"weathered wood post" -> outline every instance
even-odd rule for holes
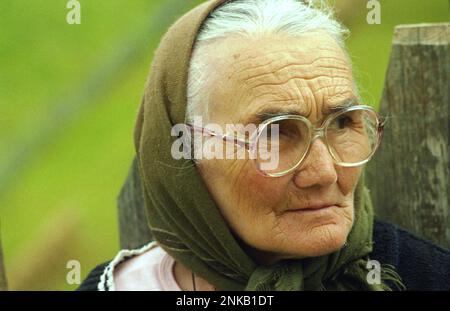
[[[7,282],[5,268],[4,269],[3,254],[2,250],[1,235],[0,237],[0,291],[3,291],[7,290]]]
[[[450,23],[433,24],[402,25],[395,28],[392,50],[380,107],[381,114],[388,117],[382,144],[376,156],[368,165],[368,182],[372,195],[376,212],[382,218],[388,220],[444,247],[450,247],[450,198],[449,183],[450,99]]]

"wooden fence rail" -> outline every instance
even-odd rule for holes
[[[367,168],[368,183],[373,197],[375,210],[380,217],[392,222],[444,247],[450,247],[450,233],[449,154],[450,128],[449,124],[450,86],[450,52],[449,48],[450,24],[440,24],[403,25],[395,28],[391,57],[385,81],[385,86],[380,107],[382,114],[388,117],[383,143],[376,155]],[[132,248],[137,247],[151,240],[151,235],[147,226],[142,195],[141,185],[134,161],[118,200],[121,248]]]

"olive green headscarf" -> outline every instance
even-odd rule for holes
[[[171,146],[176,137],[171,136],[172,125],[184,122],[187,99],[187,80],[189,63],[196,36],[202,23],[211,11],[226,1],[222,0],[211,0],[200,5],[183,16],[168,30],[156,51],[135,127],[135,143],[149,225],[152,234],[164,250],[177,260],[220,290],[309,290],[332,289],[388,289],[386,283],[371,285],[366,281],[367,270],[366,265],[372,246],[373,213],[369,193],[364,186],[364,176],[360,179],[355,194],[355,221],[347,241],[347,245],[340,250],[326,256],[297,260],[283,260],[271,266],[260,266],[246,254],[231,232],[208,191],[192,160],[175,160],[171,154]],[[384,266],[382,276],[398,282],[398,276],[393,269],[387,269]]]

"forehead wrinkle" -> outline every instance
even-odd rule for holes
[[[297,94],[293,94],[287,90],[286,90],[281,93],[281,92],[274,93],[276,92],[268,92],[257,94],[256,96],[252,96],[252,100],[251,102],[259,101],[260,100],[269,103],[291,103],[299,105],[305,104],[305,97],[302,95],[300,90],[299,89]],[[268,99],[269,95],[272,98]]]
[[[300,98],[272,99],[258,99],[256,96],[251,102],[250,107],[257,105],[258,102],[263,102],[263,104],[251,113],[250,120],[261,121],[253,115],[256,115],[267,110],[278,115],[283,112],[287,113],[294,111],[298,114],[304,116],[309,119],[311,118],[313,110],[312,108],[315,106],[316,110],[316,121],[322,119],[328,115],[333,112],[333,108],[344,107],[352,105],[357,105],[359,101],[355,94],[351,91],[345,92],[344,99],[341,99],[333,103],[322,92],[320,95],[314,94],[308,87],[302,87],[308,94],[304,94]],[[322,105],[313,104],[312,102],[322,102]],[[265,93],[269,95],[273,93]],[[318,110],[320,106],[322,109]],[[318,117],[322,115],[322,118]],[[241,120],[246,118],[241,118]]]
[[[294,79],[283,85],[278,85],[270,84],[264,87],[262,92],[258,92],[260,88],[248,88],[248,86],[242,86],[242,89],[246,89],[247,93],[251,98],[249,106],[253,106],[254,102],[263,101],[269,103],[281,105],[289,105],[294,103],[300,110],[305,117],[311,118],[314,110],[317,119],[321,115],[325,115],[329,109],[328,106],[333,105],[334,99],[341,99],[344,97],[349,97],[356,98],[350,84],[346,83],[332,83],[333,79],[326,76],[327,84],[318,87],[312,83],[305,83],[305,81],[300,79]]]
[[[342,79],[348,80],[350,83],[351,81],[349,78],[345,76],[331,77],[327,75],[317,75],[319,76],[310,77],[304,78],[306,77],[296,76],[286,78],[286,80],[279,80],[275,82],[262,82],[258,84],[252,85],[248,85],[249,88],[254,89],[270,86],[282,86],[288,84],[293,81],[298,80],[306,81],[309,82],[313,82],[313,84],[316,80],[319,84],[325,80],[332,80],[337,78]],[[328,85],[331,87],[334,85]]]
[[[331,91],[325,93],[321,92],[324,89],[334,89],[336,86],[341,87],[348,87],[348,84],[328,85],[315,90],[314,87],[309,84],[301,83],[301,80],[295,80],[295,85],[291,86],[284,85],[280,86],[276,85],[270,85],[265,88],[263,92],[255,92],[255,89],[250,89],[250,107],[252,103],[259,102],[274,103],[280,105],[297,105],[301,107],[301,111],[304,111],[303,115],[309,118],[312,114],[314,105],[318,110],[320,105],[323,107],[322,111],[326,110],[327,106],[332,104],[331,99],[336,97],[343,98],[342,94],[348,94],[350,98],[354,96],[351,89],[344,91],[338,90],[337,92]],[[332,92],[332,95],[326,95]]]
[[[339,59],[339,57],[325,56],[319,56],[305,64],[313,64],[308,66],[303,63],[294,63],[289,59],[272,59],[261,64],[254,65],[255,61],[253,58],[249,68],[248,63],[241,63],[249,60],[235,61],[231,68],[231,72],[228,77],[228,81],[232,83],[235,87],[242,89],[244,85],[250,88],[265,87],[274,84],[283,84],[294,78],[306,80],[313,80],[323,78],[329,78],[329,76],[351,80],[351,70],[347,65],[346,59]],[[257,57],[256,64],[259,59],[264,60],[268,58],[267,53]],[[279,51],[270,51],[269,54],[278,53],[286,53],[286,49]],[[258,75],[249,76],[249,71],[258,71]],[[245,81],[246,75],[249,80],[255,80],[252,84]],[[280,75],[289,76],[286,78],[280,77]],[[301,71],[301,74],[297,74],[296,71]],[[304,53],[296,52],[304,56]],[[262,79],[264,83],[258,82]],[[234,80],[234,75],[238,75]],[[250,55],[255,54],[250,52]]]
[[[270,54],[274,54],[280,51],[275,51],[273,52],[269,52],[263,55],[258,56],[254,57],[250,57],[244,60],[238,61],[231,64],[230,68],[231,72],[228,76],[228,79],[232,79],[236,76],[238,80],[246,80],[241,78],[250,75],[246,72],[257,71],[264,71],[264,68],[269,67],[283,60],[282,59],[270,58]],[[245,63],[246,66],[242,66],[242,62],[248,62],[250,58],[252,63]],[[259,64],[258,62],[261,58],[261,62]]]
[[[234,62],[230,65],[231,72],[228,77],[230,79],[237,75],[241,75],[245,71],[258,69],[269,65],[278,60],[272,59],[261,64],[256,64],[255,66],[256,59],[252,57],[252,64],[249,66],[244,66],[240,67],[239,64],[243,62],[248,62],[248,61],[251,57],[247,58],[247,59]],[[264,56],[259,56],[259,58],[267,59],[266,58],[268,57]]]
[[[305,47],[301,46],[296,49],[288,48],[284,47],[280,48],[270,47],[263,49],[265,50],[260,50],[254,51],[245,49],[240,46],[239,48],[233,51],[230,49],[228,54],[236,55],[234,54],[240,54],[239,60],[232,58],[233,65],[237,65],[250,59],[252,60],[256,60],[268,58],[273,56],[273,54],[286,54],[286,53],[299,56],[302,59],[307,51]],[[244,55],[244,58],[240,55]],[[328,50],[331,51],[333,50]]]
[[[254,93],[250,95],[251,97],[250,103],[244,111],[244,115],[248,113],[248,109],[252,115],[255,111],[263,111],[268,105],[272,111],[281,110],[285,111],[288,110],[292,111],[293,110],[297,111],[299,115],[304,115],[305,117],[309,117],[311,113],[312,100],[311,91],[305,84],[304,86],[298,87],[282,88],[276,87],[275,91],[259,93]]]
[[[292,61],[288,59],[279,60],[277,63],[280,63],[280,66],[271,68],[264,73],[258,72],[251,74],[244,78],[244,82],[251,82],[251,80],[259,79],[263,78],[268,75],[282,75],[286,71],[290,72],[292,69],[301,73],[311,71],[324,69],[325,70],[329,70],[336,74],[341,73],[348,73],[349,69],[346,65],[346,63],[334,57],[316,57],[313,61],[309,62],[304,62]],[[245,71],[252,70],[258,71],[262,67],[266,66],[260,66],[257,68],[250,68]],[[323,64],[315,64],[319,62],[323,62]],[[266,65],[267,66],[273,64],[272,62]],[[341,64],[337,63],[341,62]]]
[[[262,88],[253,88],[246,86],[251,94],[253,100],[263,97],[270,96],[272,101],[285,102],[292,102],[303,103],[305,98],[302,90],[308,88],[307,84],[297,82],[298,80],[293,79],[282,85],[274,84],[269,84]]]
[[[287,65],[285,60],[282,68],[277,70],[264,70],[266,71],[259,70],[258,74],[248,77],[242,77],[239,79],[240,84],[245,84],[252,88],[271,85],[281,85],[287,83],[293,79],[299,79],[307,81],[312,81],[320,79],[331,79],[329,78],[338,79],[347,79],[351,84],[352,78],[351,69],[347,67],[342,67],[334,65],[322,64],[316,66],[312,65],[306,65],[290,62]],[[317,61],[321,61],[320,57]]]
[[[329,95],[326,97],[326,101],[329,102],[331,101],[331,98],[336,97],[340,95],[349,93],[351,97],[356,97],[353,93],[352,89],[350,88],[348,84],[332,84],[334,85],[330,85],[324,86],[313,90],[317,93],[321,93],[320,92],[327,94],[327,93],[331,93],[333,95]],[[334,91],[328,92],[322,92],[323,90],[327,90],[330,89],[334,89]],[[340,87],[344,87],[344,90],[335,90]]]
[[[282,49],[278,50],[265,50],[263,54],[259,51],[258,50],[255,54],[253,51],[249,50],[243,50],[242,48],[232,52],[230,50],[230,53],[234,55],[239,54],[239,59],[236,60],[233,55],[233,58],[231,66],[234,67],[240,68],[239,65],[243,62],[245,62],[249,60],[256,62],[261,59],[264,60],[269,58],[273,54],[286,52],[287,51]],[[262,66],[266,64],[258,64]],[[244,54],[244,57],[240,56]],[[273,61],[274,59],[270,60]]]
[[[217,59],[220,61],[227,60],[226,68],[234,68],[230,78],[237,72],[247,70],[247,66],[242,66],[242,62],[251,60],[252,64],[249,69],[256,67],[267,65],[267,62],[257,64],[260,59],[264,59],[272,57],[276,54],[290,54],[295,58],[304,59],[311,55],[318,55],[324,57],[334,54],[342,58],[343,62],[348,61],[345,53],[332,36],[321,30],[317,30],[312,33],[309,33],[298,36],[294,36],[279,34],[269,34],[257,37],[244,37],[240,35],[233,35],[212,45],[212,48],[220,50],[216,52],[224,51],[228,56]],[[232,56],[240,54],[240,60]],[[339,62],[339,59],[335,59],[334,62]],[[255,46],[261,47],[255,50]],[[214,54],[224,54],[222,53],[211,53]]]
[[[279,49],[273,50],[265,49],[263,53],[260,51],[254,51],[245,49],[241,47],[233,51],[230,49],[227,53],[227,58],[229,61],[229,65],[231,69],[235,69],[235,72],[239,72],[245,70],[259,67],[267,65],[272,62],[279,59],[273,57],[272,58],[273,54],[282,53],[286,53],[286,49]],[[248,62],[250,60],[252,63],[249,68],[245,66],[243,67],[239,66],[244,62]],[[235,59],[234,55],[239,54],[239,59]],[[262,63],[262,61],[266,60],[269,59],[269,62]],[[258,65],[258,61],[260,62]]]
[[[265,50],[263,55],[259,52],[255,53],[245,50],[235,51],[230,54],[248,54],[247,57],[236,60],[232,59],[229,63],[231,72],[228,78],[231,79],[236,75],[245,77],[248,71],[255,71],[257,72],[265,67],[269,67],[266,71],[267,74],[281,70],[293,63],[306,66],[309,65],[315,65],[316,62],[321,61],[325,63],[316,67],[324,67],[347,69],[348,67],[347,61],[338,57],[326,55],[325,53],[321,53],[313,60],[309,62],[298,63],[299,59],[306,59],[312,51],[308,51],[306,48],[300,47],[304,50],[284,49],[280,49],[269,51]],[[248,78],[250,79],[254,76],[258,76],[258,74],[252,73],[248,73]],[[327,49],[326,52],[335,52],[337,50]],[[281,54],[281,56],[276,58],[274,54]],[[275,71],[269,66],[274,65]],[[249,60],[252,62],[250,64],[246,64]],[[313,55],[318,55],[315,50]]]

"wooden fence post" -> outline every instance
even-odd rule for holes
[[[379,216],[444,247],[450,247],[450,224],[449,157],[450,127],[449,111],[450,101],[450,23],[433,24],[402,25],[395,28],[392,50],[380,107],[381,114],[388,117],[382,144],[374,159],[368,165],[368,182],[372,195],[376,212]]]

